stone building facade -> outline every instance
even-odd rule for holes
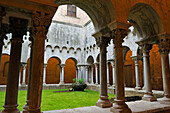
[[[48,32],[47,37],[45,44],[44,59],[44,78],[43,82],[46,84],[72,83],[74,78],[84,78],[85,82],[90,83],[96,83],[96,84],[100,83],[99,76],[99,55],[100,51],[99,47],[97,47],[95,39],[92,35],[95,31],[94,26],[92,22],[88,16],[84,11],[77,7],[77,17],[71,17],[67,15],[67,4],[59,7],[56,13],[53,18],[53,21],[50,27]],[[124,45],[124,65],[125,85],[128,87],[136,87],[136,81],[135,62],[137,56],[138,60],[142,60],[142,55],[138,54],[139,50],[139,46],[136,42],[139,38],[133,26],[129,28],[128,36],[124,40],[123,47]],[[150,53],[151,59],[150,57],[151,65],[151,73],[152,77],[153,89],[162,90],[161,65],[159,65],[161,61],[160,54],[158,51],[158,46],[154,45],[153,44],[153,48]],[[31,45],[31,41],[29,40],[30,34],[28,31],[26,36],[25,34],[23,38],[24,43],[22,44],[21,63],[22,64],[20,74],[20,84],[23,85],[28,84],[28,72],[30,53]],[[1,79],[0,84],[6,84],[7,75],[8,71],[10,50],[11,45],[10,41],[13,34],[7,34],[8,38],[4,40],[3,52],[1,68],[1,76],[0,74]],[[107,65],[108,81],[107,79],[108,84],[113,85],[114,83],[114,71],[113,73],[114,67],[114,53],[113,49],[114,45],[111,41],[107,49]],[[138,81],[140,86],[143,86],[143,72],[141,69],[143,68],[142,61],[138,62],[139,68],[139,79]],[[62,76],[62,68],[63,68],[64,72]]]
[[[129,113],[133,112],[125,102],[125,85],[139,89],[143,88],[146,91],[141,100],[152,102],[157,100],[152,91],[152,86],[161,89],[163,86],[164,96],[157,101],[169,105],[170,99],[170,82],[169,61],[170,39],[170,33],[169,28],[170,24],[169,13],[169,8],[170,2],[166,0],[105,0],[48,0],[1,0],[0,5],[0,54],[2,54],[2,50],[7,51],[0,57],[4,58],[3,63],[1,67],[5,67],[3,72],[2,79],[6,80],[5,76],[8,75],[7,80],[6,93],[4,109],[1,113],[18,113],[20,112],[17,107],[19,81],[24,84],[28,81],[28,91],[26,103],[24,107],[24,111],[30,113],[41,113],[41,99],[43,82],[52,83],[48,77],[48,76],[54,74],[48,74],[53,70],[48,70],[50,63],[52,68],[54,64],[59,71],[55,72],[58,77],[60,76],[59,84],[70,82],[72,78],[68,77],[66,80],[67,73],[64,69],[71,70],[70,66],[73,66],[75,70],[73,76],[79,78],[85,78],[85,81],[92,84],[95,82],[100,84],[100,96],[95,105],[103,108],[110,107],[110,112],[123,113]],[[58,19],[52,23],[52,18],[59,6],[59,5],[72,4],[77,6],[84,10],[88,14],[91,19],[92,23],[86,21],[78,22],[82,19],[77,18],[73,21],[77,24],[72,25],[70,19],[66,26],[66,22],[62,22]],[[114,104],[111,104],[108,98],[107,88],[112,81],[116,95]],[[51,24],[60,28],[51,32],[58,32],[55,34],[50,34],[50,29],[48,33],[48,30]],[[75,17],[75,7],[68,7],[73,11],[70,15]],[[24,36],[28,30],[29,27],[30,35]],[[63,44],[58,46],[52,42],[62,43]],[[5,33],[11,33],[7,39]],[[78,40],[71,40],[74,35]],[[70,32],[72,33],[69,37],[65,35]],[[62,20],[68,17],[64,14]],[[90,38],[91,32],[94,38]],[[83,42],[82,46],[78,46],[81,42]],[[23,76],[28,73],[28,77]],[[75,44],[78,44],[74,47],[71,46]],[[62,31],[66,29],[66,33]],[[51,39],[51,37],[55,37],[55,39]],[[162,76],[160,75],[162,68]],[[70,31],[74,29],[73,33]],[[76,36],[80,34],[79,38]],[[61,40],[54,40],[58,38]],[[31,43],[28,41],[28,37]]]

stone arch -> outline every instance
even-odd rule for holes
[[[126,46],[123,46],[123,59],[125,62],[126,58],[125,60],[127,52],[131,49],[130,48]]]
[[[125,56],[124,62],[125,60],[124,65],[124,69],[125,83],[126,87],[135,87],[135,65],[134,61],[131,56],[132,56],[132,51],[129,49],[127,49]]]
[[[129,22],[133,24],[133,25],[138,31],[141,37],[146,38],[154,37],[154,36],[163,32],[163,25],[161,20],[159,16],[155,10],[150,6],[146,4],[142,3],[138,3],[134,5],[131,9],[129,13],[128,20]]]
[[[65,61],[64,74],[64,83],[73,83],[73,79],[76,78],[76,70],[77,60],[75,58],[71,57],[69,58]]]
[[[100,62],[100,53],[97,55],[96,62]]]
[[[71,4],[75,5],[85,11],[89,16],[94,24],[95,30],[98,31],[108,24],[111,23],[111,22],[116,20],[116,14],[113,6],[110,0],[106,0],[104,3],[102,0],[84,0],[86,1],[82,0],[55,0],[55,3],[59,5],[64,5],[68,4],[69,5],[73,5]]]
[[[9,63],[10,56],[7,54],[3,54],[2,56],[1,63],[0,76],[0,83],[1,85],[5,85],[7,82],[7,77],[8,73]]]
[[[55,56],[54,58],[54,56],[50,58],[50,60],[49,58],[47,62],[46,75],[46,83],[49,84],[58,84],[60,81],[60,66],[61,62],[60,58],[59,58]]]
[[[88,56],[87,60],[86,60],[88,64],[92,65],[94,63],[94,59],[93,56]]]

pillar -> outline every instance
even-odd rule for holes
[[[112,85],[114,89],[115,87],[115,63],[114,59],[111,63],[112,67],[112,71],[113,81],[113,85]]]
[[[107,62],[107,85],[110,86],[109,77],[109,62]]]
[[[43,76],[44,58],[44,51],[46,35],[48,31],[48,29],[51,23],[52,17],[50,14],[41,12],[33,11],[32,16],[32,31],[34,43],[33,48],[32,64],[31,73],[31,77],[30,86],[29,103],[29,107],[28,112],[31,113],[41,113],[41,107],[40,109],[41,101],[42,88],[43,80]]]
[[[78,79],[78,69],[76,65],[76,79]]]
[[[95,69],[96,79],[96,83],[94,84],[98,85],[98,66],[99,68],[98,63],[95,63]]]
[[[90,84],[88,82],[88,78],[89,66],[86,66],[85,70],[86,68],[86,84]]]
[[[31,42],[30,62],[29,62],[29,69],[28,69],[28,88],[27,88],[27,99],[26,99],[26,104],[24,105],[24,107],[23,107],[23,113],[28,113],[28,109],[29,109],[29,98],[31,97],[29,95],[30,94],[30,85],[31,85],[30,83],[31,83],[31,71],[33,71],[31,69],[32,68],[32,57],[33,55],[32,55],[33,54],[33,37],[32,37],[32,32],[30,31],[30,38],[29,39]],[[31,29],[30,29],[31,30]]]
[[[168,39],[169,38],[165,36],[167,35],[164,36],[160,38],[160,42],[159,46],[161,55],[162,71],[163,85],[164,92],[164,96],[161,100],[160,98],[161,103],[165,103],[170,104],[170,74],[169,59],[169,55],[168,57],[170,50],[169,52],[170,48],[170,38]]]
[[[96,104],[96,106],[98,106],[104,108],[111,107],[112,105],[108,98],[107,87],[107,74],[106,70],[107,72],[106,65],[106,57],[107,59],[106,54],[106,46],[107,48],[109,41],[110,43],[110,38],[106,37],[101,36],[103,37],[98,37],[96,38],[97,44],[100,48],[100,79],[101,77],[100,82],[100,98]]]
[[[138,90],[142,89],[141,88],[140,83],[139,70],[139,61],[137,57],[138,56],[134,56],[132,57],[135,62],[135,75],[136,81],[136,85],[135,89]]]
[[[78,79],[81,79],[81,68],[82,67],[78,66]]]
[[[91,67],[91,84],[94,84],[93,75],[93,64]]]
[[[5,105],[2,107],[6,108],[1,112],[4,113],[20,113],[19,109],[17,108],[18,104],[17,105],[18,97],[18,91],[19,73],[20,63],[21,55],[21,51],[23,39],[22,39],[24,34],[26,33],[27,29],[28,20],[16,18],[12,17],[9,17],[9,21],[10,25],[9,26],[12,30],[11,29],[12,33],[11,46],[10,56],[9,73],[8,71],[7,85],[6,90]]]
[[[127,34],[127,30],[125,29],[120,29],[118,28],[114,30],[111,33],[111,37],[113,38],[115,53],[115,90],[116,96],[114,101],[116,102],[114,103],[112,109],[111,107],[111,112],[118,113],[131,113],[131,111],[125,102],[125,98],[124,83],[123,66],[123,49],[122,45],[123,39],[126,35]]]
[[[43,84],[46,84],[46,70],[47,64],[44,64],[44,68],[43,77]]]
[[[65,64],[61,64],[61,68],[60,71],[61,69],[60,79],[60,83],[58,84],[64,84],[64,70]]]
[[[143,61],[144,71],[143,69],[144,73],[144,82],[145,80],[144,84],[145,88],[145,93],[143,97],[142,96],[142,100],[151,101],[156,101],[157,100],[153,95],[152,90],[151,77],[150,72],[150,68],[149,53],[152,46],[148,44],[143,44],[142,48],[143,56]]]
[[[23,70],[23,74],[22,85],[25,85],[25,81],[26,71],[26,66],[27,64],[26,63],[22,63]]]

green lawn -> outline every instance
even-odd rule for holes
[[[62,91],[57,89],[58,90],[43,90],[42,97],[42,101],[41,105],[42,111],[55,110],[63,109],[74,108],[88,106],[94,106],[97,101],[98,101],[99,97],[99,92],[89,90],[85,90],[85,92],[61,92],[54,93],[54,91]],[[25,91],[19,91],[19,95],[18,102],[19,106],[18,107],[21,112],[24,105],[25,105],[26,95],[27,92]],[[0,108],[2,111],[3,107],[5,98],[5,92],[0,92]],[[109,94],[109,99],[114,96],[113,94]],[[61,90],[63,91],[63,89]]]

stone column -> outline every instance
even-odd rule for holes
[[[32,78],[31,76],[30,88],[30,92],[29,97],[30,95],[29,102],[29,107],[28,112],[31,113],[41,113],[40,105],[41,103],[42,83],[43,85],[43,76],[44,58],[44,53],[45,41],[46,35],[48,31],[48,29],[51,23],[52,17],[53,16],[47,13],[39,12],[34,11],[32,14],[32,31],[34,43],[33,50],[32,63],[31,74]]]
[[[19,72],[20,64],[21,54],[22,42],[23,42],[22,38],[25,33],[26,33],[27,29],[28,20],[22,19],[11,17],[9,17],[9,23],[10,23],[9,27],[11,28],[12,36],[13,36],[11,40],[11,44],[10,59],[9,69],[7,81],[6,93],[5,104],[3,107],[6,108],[1,112],[4,113],[20,113],[19,109],[17,109],[18,103],[17,105],[18,95],[18,90]]]
[[[33,55],[32,55],[33,54],[33,37],[32,37],[32,32],[30,31],[30,38],[29,39],[31,42],[30,62],[29,62],[29,69],[28,69],[28,88],[27,88],[27,100],[26,100],[26,104],[24,105],[24,107],[23,107],[23,113],[28,113],[28,109],[29,109],[29,98],[31,97],[29,95],[30,94],[30,85],[31,85],[30,83],[31,83],[31,71],[33,71],[31,70],[32,69],[32,57]],[[30,29],[31,30],[31,29]]]
[[[138,90],[142,89],[140,85],[139,71],[139,61],[137,57],[138,56],[132,56],[132,57],[135,62],[135,69],[136,81],[136,85],[135,89]]]
[[[95,72],[96,76],[96,83],[94,84],[98,85],[98,63],[95,63],[95,70],[96,74]]]
[[[170,50],[170,37],[166,36],[166,33],[165,36],[160,37],[160,42],[159,46],[161,55],[162,71],[163,83],[164,94],[164,98],[161,99],[161,102],[164,103],[170,104],[170,74],[169,59],[169,55],[168,57]]]
[[[81,68],[82,67],[78,66],[78,79],[81,79]]]
[[[89,84],[88,79],[89,66],[86,66],[86,84]]]
[[[91,84],[94,84],[93,75],[93,64],[91,67]]]
[[[78,79],[78,69],[76,65],[76,79]]]
[[[58,84],[64,84],[64,70],[65,64],[61,64],[61,68],[60,79],[60,83]]]
[[[109,62],[107,62],[107,85],[110,86],[109,77]]]
[[[47,64],[44,64],[44,68],[43,77],[43,84],[46,84],[46,72]]]
[[[150,68],[149,53],[150,51],[148,50],[150,50],[152,46],[148,44],[143,44],[142,48],[143,56],[143,61],[144,71],[143,69],[144,73],[144,79],[145,83],[144,81],[145,86],[144,84],[145,88],[145,93],[142,99],[142,100],[151,101],[156,101],[157,99],[153,96],[152,91],[151,77],[150,72]]]
[[[111,63],[112,67],[112,71],[113,81],[113,85],[112,85],[115,89],[115,62],[114,59]]]
[[[112,108],[111,109],[112,112],[117,113],[131,113],[131,111],[125,102],[125,96],[124,87],[124,83],[123,66],[123,49],[122,45],[123,39],[126,35],[127,34],[127,30],[123,29],[120,29],[118,28],[114,30],[111,33],[111,37],[113,38],[113,42],[115,46],[114,48],[115,50],[115,89],[116,97],[114,101],[116,102],[114,103]]]
[[[106,54],[106,48],[111,39],[107,37],[103,37],[103,36],[101,37],[96,37],[96,40],[97,44],[100,48],[100,78],[101,76],[100,83],[100,98],[96,104],[98,106],[104,108],[111,107],[112,105],[108,98],[107,87],[107,74],[106,70],[107,72],[106,65],[106,57],[107,59]]]
[[[21,67],[22,64],[20,64],[19,73],[19,87],[22,83],[21,78],[21,69],[22,65]]]
[[[23,70],[23,74],[22,85],[26,85],[25,82],[26,70],[26,66],[27,64],[26,63],[22,63]]]

